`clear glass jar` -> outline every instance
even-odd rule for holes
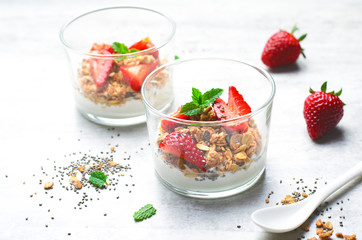
[[[146,120],[140,92],[141,85],[148,74],[157,67],[174,59],[173,50],[173,39],[175,32],[175,24],[173,20],[161,13],[150,9],[135,7],[110,7],[87,12],[70,20],[61,28],[60,39],[66,51],[70,68],[72,83],[77,109],[88,119],[94,122],[105,125],[118,126],[137,124]],[[118,42],[130,47],[139,41],[152,42],[148,49],[138,49],[141,51],[120,54],[109,48],[113,42]]]
[[[272,104],[275,93],[275,82],[269,73],[262,69],[241,61],[218,58],[200,58],[198,59],[178,60],[160,67],[154,71],[146,78],[141,91],[146,110],[147,122],[155,169],[158,177],[168,188],[182,195],[199,198],[216,198],[229,196],[242,192],[255,184],[264,171],[267,151]],[[221,98],[227,102],[228,96],[228,90],[230,86],[235,86],[242,95],[251,108],[251,113],[233,119],[222,121],[200,121],[184,120],[171,116],[180,106],[192,100],[192,88],[197,88],[202,92],[215,88],[225,89]],[[164,142],[167,135],[177,132],[179,134],[187,134],[188,144],[195,148],[197,152],[201,153],[205,164],[201,166],[185,159],[186,152],[173,154],[163,151]],[[162,125],[165,121],[176,128],[166,131]],[[241,125],[246,126],[241,132],[233,127]]]

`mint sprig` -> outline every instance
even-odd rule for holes
[[[129,49],[125,44],[117,42],[113,42],[112,47],[114,51],[115,51],[119,54],[125,54],[137,52],[140,50],[134,49]],[[124,59],[127,57],[119,57],[118,60],[120,59]]]
[[[147,204],[138,210],[138,211],[134,213],[133,217],[136,222],[142,221],[148,218],[149,218],[155,214],[157,210],[154,208],[152,204]]]
[[[206,107],[207,107],[214,102],[217,98],[221,96],[223,92],[223,89],[217,88],[213,88],[203,94],[202,94],[200,90],[195,88],[192,88],[192,102],[187,103],[183,105],[180,111],[180,114],[182,114],[190,116],[202,113]]]
[[[96,187],[101,187],[105,184],[109,184],[106,182],[107,178],[107,174],[106,176],[103,172],[97,171],[93,172],[92,171],[90,178],[89,177],[89,182],[93,184]]]

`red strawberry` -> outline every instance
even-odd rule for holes
[[[150,64],[129,65],[124,65],[120,67],[120,69],[127,84],[135,91],[139,91],[141,88],[142,84],[147,76],[158,66],[158,60],[157,60]]]
[[[229,92],[228,105],[230,110],[235,113],[239,116],[242,116],[251,113],[251,109],[249,105],[244,101],[243,97],[237,90],[234,86],[230,86],[229,88]]]
[[[223,100],[219,98],[215,100],[213,104],[213,108],[215,113],[219,120],[227,120],[239,117],[247,114],[251,112],[250,106],[244,101],[243,96],[239,93],[235,87],[231,86],[229,89],[229,99],[227,105]],[[248,126],[247,122],[241,122],[237,124],[233,124],[232,126],[228,125],[224,126],[226,130],[231,131],[236,131],[242,133],[248,131]]]
[[[140,50],[140,51],[155,47],[155,46],[152,42],[149,37],[147,37],[129,47],[129,49],[133,49]],[[157,51],[155,51],[151,53],[155,58],[156,59],[158,58],[159,54],[159,52]]]
[[[228,106],[221,98],[217,98],[214,102],[213,104],[213,108],[216,115],[219,121],[220,120],[226,120],[231,118],[234,117],[234,114],[230,111]]]
[[[96,51],[107,50],[108,52],[115,53],[111,45],[103,43],[99,44],[97,43],[95,43],[92,45],[91,52]]]
[[[161,123],[161,127],[164,131],[169,132],[171,132],[180,124],[178,123],[167,120],[162,120]],[[181,107],[179,107],[177,111],[175,113],[171,114],[171,116],[177,118],[181,119],[185,119],[189,120],[190,118],[191,117],[183,114],[180,114]]]
[[[107,58],[106,57],[102,58],[92,57],[89,61],[91,68],[91,74],[97,86],[98,87],[102,85],[106,80],[113,66],[114,62],[112,58],[111,57]],[[110,54],[112,53],[105,49],[100,49],[96,50],[93,50],[92,53],[108,55],[112,55]]]
[[[305,57],[303,50],[300,45],[300,41],[302,41],[307,35],[306,33],[297,39],[293,35],[296,30],[298,30],[295,26],[290,33],[282,30],[274,34],[267,42],[264,48],[262,55],[262,60],[264,64],[270,67],[274,67],[279,66],[291,64],[295,62],[298,58],[301,53],[305,59]]]
[[[191,163],[198,167],[203,171],[206,172],[206,161],[202,152],[198,149],[197,149],[195,141],[193,140],[191,136],[185,133],[179,132],[172,132],[166,136],[164,140],[159,144],[159,148],[165,152],[173,155]]]
[[[335,127],[343,117],[343,108],[344,104],[339,97],[343,91],[341,89],[338,93],[333,92],[326,93],[327,84],[326,81],[322,86],[320,91],[315,92],[311,88],[310,91],[311,95],[307,97],[304,103],[304,109],[303,111],[306,122],[309,135],[313,140],[320,138],[326,134],[327,132]]]

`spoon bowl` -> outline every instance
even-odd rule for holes
[[[309,217],[318,206],[329,196],[334,192],[354,178],[362,176],[362,162],[361,162],[355,166],[351,169],[342,175],[322,190],[304,200],[290,205],[282,206],[271,207],[260,209],[254,212],[251,216],[254,223],[268,232],[277,233],[282,233],[291,231],[297,228],[303,224]]]

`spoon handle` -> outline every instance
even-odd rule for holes
[[[360,162],[349,170],[340,176],[321,191],[316,194],[319,201],[318,205],[320,203],[334,192],[347,183],[356,177],[361,176],[362,176],[362,162]]]

